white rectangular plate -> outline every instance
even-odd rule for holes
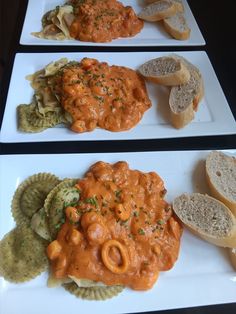
[[[70,60],[80,60],[84,57],[96,58],[101,61],[105,61],[111,64],[126,66],[136,70],[143,63],[151,59],[169,54],[169,52],[145,52],[123,53],[33,53],[21,53],[16,55],[3,120],[1,132],[1,138],[2,142],[29,142],[52,141],[68,141],[109,140],[150,139],[163,138],[170,138],[211,135],[228,134],[236,133],[236,124],[226,99],[206,53],[202,51],[190,52],[178,52],[179,55],[183,56],[199,68],[203,76],[205,88],[205,96],[202,100],[194,120],[188,125],[182,129],[178,130],[171,126],[170,122],[168,102],[168,89],[151,83],[147,83],[147,87],[150,98],[152,102],[152,106],[144,115],[142,119],[137,126],[128,131],[122,132],[112,132],[101,129],[95,129],[95,131],[78,134],[71,131],[66,127],[56,127],[48,129],[43,132],[30,134],[19,132],[17,128],[16,107],[20,104],[26,104],[31,102],[33,94],[33,90],[27,80],[25,79],[26,75],[31,74],[42,68],[51,62],[66,56]]]
[[[24,45],[59,45],[82,46],[86,45],[93,46],[180,46],[205,45],[205,41],[201,33],[193,15],[186,0],[182,0],[185,8],[185,14],[187,22],[191,30],[190,38],[187,40],[175,40],[164,30],[160,23],[151,23],[145,22],[144,27],[140,33],[133,37],[117,39],[109,43],[98,43],[84,42],[73,40],[58,41],[54,40],[49,40],[37,38],[30,34],[41,30],[41,17],[48,11],[55,8],[58,5],[64,4],[65,0],[29,0],[25,19],[20,40],[20,43]],[[120,0],[123,4],[132,6],[135,12],[138,13],[142,10],[142,0]]]
[[[60,314],[77,312],[82,313],[111,314],[150,311],[235,302],[236,284],[236,274],[231,266],[225,250],[209,244],[191,234],[185,230],[182,236],[180,254],[178,259],[172,270],[161,273],[159,278],[153,289],[145,292],[134,291],[126,289],[116,297],[105,301],[86,301],[78,299],[71,295],[62,288],[46,288],[47,273],[45,273],[33,280],[23,284],[11,284],[0,277],[0,305],[1,313],[8,314],[16,314],[20,313],[29,314],[46,314],[55,313]],[[155,171],[163,178],[167,192],[166,198],[170,203],[177,196],[184,192],[190,193],[195,192],[208,193],[204,177],[204,161],[209,151],[170,151],[166,152],[153,152],[89,154],[26,155],[6,155],[0,156],[0,239],[15,226],[10,210],[12,196],[18,185],[29,176],[38,172],[50,172],[62,178],[69,177],[81,177],[92,164],[97,161],[116,162],[122,160],[127,161],[131,169],[137,169],[144,172]],[[236,150],[230,150],[224,152],[236,156]]]

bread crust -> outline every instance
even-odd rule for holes
[[[176,1],[173,0],[175,3],[177,10],[177,12],[179,12],[183,13],[184,11],[184,7],[183,3]],[[148,4],[149,4],[160,1],[161,0],[145,0],[145,3]]]
[[[185,225],[190,231],[204,240],[214,245],[226,248],[232,248],[236,247],[236,228],[234,228],[234,230],[230,236],[226,238],[215,238],[211,236],[207,235],[197,231],[190,227],[185,224]]]
[[[194,107],[193,103],[195,102],[191,102],[183,112],[177,113],[173,112],[173,110],[170,111],[170,117],[172,125],[176,128],[179,129],[184,127],[191,122],[194,118],[194,112],[193,107]],[[172,105],[171,101],[172,102],[171,98],[172,98],[170,95],[169,102],[170,108]]]
[[[168,17],[172,16],[177,13],[178,9],[178,7],[175,2],[174,2],[167,0],[160,0],[162,1],[170,4],[170,5],[167,9],[159,11],[156,12],[151,15],[149,15],[145,14],[145,9],[149,7],[154,6],[155,3],[153,3],[144,8],[138,15],[139,18],[145,20],[145,21],[154,22],[162,20]],[[159,0],[158,2],[160,2]]]
[[[164,19],[163,21],[163,25],[166,31],[174,38],[178,40],[187,40],[190,36],[191,31],[189,27],[188,27],[183,31],[178,30],[180,29],[174,28],[171,24],[167,19]]]
[[[166,75],[157,77],[153,77],[149,76],[145,78],[148,79],[148,80],[161,85],[169,86],[173,86],[185,84],[189,80],[190,76],[190,75],[187,69],[185,69],[182,67],[180,71]]]
[[[202,76],[199,70],[194,66],[184,59],[183,58],[183,63],[186,64],[190,64],[193,72],[194,70],[196,74],[199,78],[199,87],[196,95],[189,98],[189,103],[183,111],[177,112],[174,109],[175,105],[175,96],[174,92],[176,87],[172,87],[170,93],[169,99],[170,113],[171,123],[175,128],[179,129],[184,127],[188,124],[194,119],[195,113],[198,110],[199,104],[202,99],[204,95],[204,84]],[[173,57],[180,61],[182,57],[174,56]]]
[[[234,215],[236,218],[236,203],[231,201],[228,199],[218,190],[217,189],[212,181],[210,176],[206,168],[206,180],[211,192],[212,196],[213,196],[225,204],[231,211]]]
[[[188,82],[190,78],[190,73],[186,66],[179,60],[173,60],[173,62],[177,62],[179,67],[179,70],[175,71],[175,72],[162,75],[149,76],[145,74],[145,71],[141,68],[145,65],[144,63],[141,67],[140,65],[139,71],[145,78],[146,79],[150,81],[161,85],[170,86],[182,85]],[[147,63],[154,61],[155,59],[148,61]]]
[[[236,248],[232,249],[233,248],[228,248],[230,249],[227,249],[230,259],[231,263],[235,270],[236,270]]]
[[[176,198],[173,202],[172,206],[175,213],[182,222],[191,232],[210,243],[221,247],[225,247],[232,248],[236,247],[236,219],[229,209],[225,204],[207,195],[203,195],[198,193],[194,193],[192,194],[200,195],[205,198],[211,199],[218,203],[225,211],[226,212],[228,216],[230,216],[232,223],[233,226],[228,235],[228,236],[224,237],[220,237],[214,236],[203,231],[198,227],[196,226],[192,226],[182,219],[181,220],[180,214],[181,208],[179,208],[177,203],[179,199],[181,196]]]
[[[171,122],[174,127],[178,129],[185,127],[188,124],[194,119],[195,115],[195,113],[198,109],[199,104],[202,98],[203,98],[204,92],[203,81],[201,81],[201,87],[199,95],[198,95],[192,100],[184,111],[177,113],[175,113],[172,109],[170,112],[170,116]],[[172,96],[170,93],[169,102],[170,107],[172,107]]]

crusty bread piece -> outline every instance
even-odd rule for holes
[[[199,103],[202,98],[204,94],[204,87],[202,75],[198,69],[184,58],[180,56],[174,55],[175,59],[176,58],[186,65],[190,73],[190,77],[189,81],[185,84],[177,86],[172,87],[170,92],[169,101],[170,108],[171,112],[171,122],[174,127],[178,128],[182,128],[193,120],[194,116],[194,111],[197,111]]]
[[[170,17],[163,20],[163,25],[166,31],[174,38],[178,40],[187,40],[190,36],[191,29],[189,28],[187,22],[183,13],[177,12],[176,14]]]
[[[170,0],[161,0],[144,7],[142,10],[138,15],[139,18],[144,20],[153,22],[162,20],[175,14],[176,14],[178,9],[176,3]]]
[[[177,9],[178,12],[184,12],[184,6],[182,2],[182,0],[173,0],[171,1],[175,2]],[[145,0],[145,3],[148,4],[149,4],[160,1],[161,0]]]
[[[176,214],[183,223],[194,233],[203,239],[215,245],[224,247],[228,247],[232,248],[236,247],[236,219],[229,209],[221,202],[209,196],[198,193],[194,193],[190,195],[184,193],[173,201],[173,209]]]
[[[229,254],[229,255],[232,265],[236,271],[236,248],[229,248],[227,249]]]
[[[180,59],[176,59],[175,57],[167,56],[156,58],[148,61],[139,67],[139,72],[147,79],[155,83],[156,83],[168,86],[174,86],[187,83],[190,78],[190,73],[185,64],[182,63]]]
[[[207,182],[211,191],[211,194],[216,198],[223,202],[232,212],[236,217],[236,158],[232,156],[229,156],[221,152],[217,151],[213,151],[208,154],[206,161],[206,176]]]

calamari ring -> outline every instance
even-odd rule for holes
[[[129,260],[128,253],[126,247],[116,240],[108,240],[103,244],[101,254],[104,265],[112,272],[117,274],[121,274],[126,272],[129,266]],[[120,265],[115,265],[114,263],[109,256],[109,252],[111,248],[113,246],[119,249],[122,259],[122,264]]]

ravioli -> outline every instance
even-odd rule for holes
[[[60,40],[69,39],[71,38],[69,30],[69,27],[72,23],[74,19],[73,11],[74,11],[73,7],[70,5],[65,5],[63,6],[58,6],[53,10],[46,12],[42,18],[42,24],[43,30],[39,32],[33,32],[32,35],[39,38],[51,39]]]
[[[52,240],[55,238],[61,226],[65,220],[65,215],[64,211],[66,207],[73,204],[78,202],[80,197],[79,191],[74,186],[77,181],[76,179],[66,179],[55,187],[48,195],[45,201],[44,207],[46,212],[48,216],[49,225],[49,229]]]
[[[21,183],[14,194],[12,201],[12,214],[16,223],[16,224],[27,223],[29,224],[32,217],[39,209],[43,207],[45,199],[48,194],[60,181],[57,177],[52,174],[48,173],[39,173],[29,177]]]
[[[63,286],[67,291],[71,293],[77,297],[88,300],[97,300],[97,301],[101,300],[105,300],[113,297],[121,293],[124,288],[123,286],[108,286],[104,287],[100,286],[88,287],[80,287],[75,283],[66,283],[68,284],[63,284]]]
[[[4,277],[8,281],[17,283],[26,281],[30,280],[34,278],[47,269],[48,265],[48,261],[45,253],[45,249],[48,243],[48,242],[37,236],[31,228],[25,224],[21,224],[21,225],[10,231],[0,242],[0,275]]]

